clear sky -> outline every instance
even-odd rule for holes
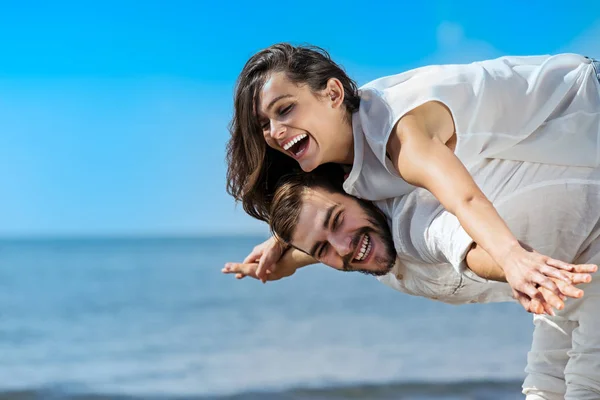
[[[233,83],[247,58],[254,52],[275,42],[312,43],[326,48],[359,83],[429,63],[464,62],[511,54],[543,54],[570,51],[600,58],[600,1],[507,0],[500,2],[470,1],[362,1],[241,2],[231,1],[111,1],[88,2],[59,0],[50,2],[3,1],[0,10],[0,236],[97,235],[181,235],[267,232],[265,226],[247,217],[226,193],[224,151],[228,135],[227,126],[232,110]]]

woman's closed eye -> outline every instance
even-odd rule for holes
[[[293,109],[294,105],[292,104],[289,105],[284,107],[283,107],[278,110],[278,114],[279,116],[283,116],[287,114]]]
[[[294,106],[295,105],[291,104],[278,110],[277,114],[279,115],[277,116],[283,116],[287,115],[293,108]],[[261,129],[264,131],[268,131],[270,128],[271,120],[267,120],[261,123]]]

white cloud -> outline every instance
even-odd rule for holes
[[[437,31],[437,40],[439,48],[453,48],[460,44],[460,42],[464,40],[464,31],[462,26],[456,23],[445,21],[438,26]]]
[[[438,50],[418,63],[422,65],[431,64],[466,63],[499,57],[503,54],[489,43],[481,40],[469,38],[461,25],[450,21],[444,21],[437,26],[437,38]]]

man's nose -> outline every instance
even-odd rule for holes
[[[336,251],[341,257],[345,257],[353,251],[351,243],[353,239],[349,235],[337,234],[331,234],[329,240],[330,243]]]

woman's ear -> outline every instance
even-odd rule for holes
[[[344,100],[344,89],[342,84],[340,80],[336,78],[330,78],[327,83],[326,91],[326,95],[328,99],[331,103],[333,108],[338,108],[343,104]]]

